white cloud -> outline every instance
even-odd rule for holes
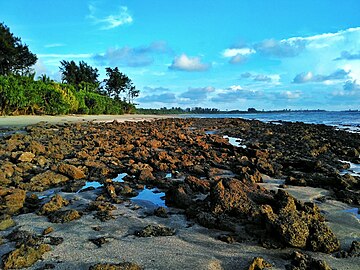
[[[347,79],[349,74],[349,71],[345,71],[344,69],[340,69],[328,75],[315,75],[311,72],[307,72],[301,73],[295,76],[294,80],[293,78],[293,83],[299,83],[318,82],[324,82],[328,85],[332,83],[332,81]]]
[[[200,58],[198,57],[189,57],[185,54],[182,54],[182,55],[175,57],[172,63],[169,67],[169,69],[175,70],[186,71],[204,71],[210,68],[210,64],[202,63]]]
[[[248,55],[256,53],[257,52],[253,49],[249,48],[231,48],[229,49],[225,49],[222,53],[223,56],[227,58],[232,57],[234,57],[240,55]]]
[[[99,24],[102,25],[101,29],[103,30],[107,30],[115,28],[126,24],[130,24],[134,21],[132,17],[129,13],[128,8],[125,6],[121,6],[114,9],[112,11],[116,10],[116,12],[112,14],[104,14],[103,10],[105,10],[105,8],[110,8],[108,6],[104,7],[100,7],[94,3],[93,3],[89,5],[89,9],[90,13],[88,16],[95,24]]]
[[[48,44],[43,46],[46,48],[54,48],[61,47],[65,46],[65,44],[59,43],[52,43],[54,44]]]
[[[290,99],[297,99],[301,97],[302,96],[302,92],[300,91],[283,91],[279,93],[279,97],[281,98]]]
[[[228,88],[235,91],[238,90],[243,90],[243,87],[239,85],[233,85]]]

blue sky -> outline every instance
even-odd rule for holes
[[[38,75],[45,73],[60,81],[59,66],[61,60],[84,61],[99,69],[101,79],[105,78],[105,68],[118,66],[120,70],[129,76],[140,91],[140,96],[136,101],[142,108],[154,108],[179,106],[183,108],[199,106],[229,110],[236,109],[245,110],[249,107],[268,110],[275,109],[320,109],[335,110],[360,109],[360,0],[319,0],[315,1],[263,0],[184,0],[180,1],[158,0],[107,0],[103,1],[83,0],[33,0],[0,1],[0,18],[39,58],[35,68]]]

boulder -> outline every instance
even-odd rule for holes
[[[194,176],[187,176],[185,179],[185,183],[189,185],[191,189],[195,192],[200,192],[204,194],[208,193],[210,190],[210,182],[206,180],[202,180]]]
[[[340,243],[336,236],[326,224],[317,220],[315,220],[311,223],[310,228],[310,234],[308,240],[308,246],[310,250],[320,252],[328,253],[332,253],[339,250],[340,248]]]
[[[155,236],[153,237],[164,236],[171,236],[175,234],[175,229],[161,226],[159,225],[148,225],[141,230],[135,231],[134,235],[140,237],[148,237]]]
[[[35,156],[36,155],[30,152],[24,152],[21,154],[20,155],[17,160],[20,162],[31,162],[34,158]]]
[[[111,264],[101,263],[90,266],[89,270],[142,270],[143,268],[138,265],[134,263],[128,262],[121,262],[123,263],[115,264]]]
[[[25,190],[20,189],[8,188],[1,188],[0,191],[0,213],[4,213],[9,214],[11,215],[19,212],[19,211],[23,206],[25,201],[26,195],[26,194]]]
[[[33,177],[32,177],[28,183],[22,183],[19,185],[20,187],[30,191],[43,191],[53,186],[59,185],[59,184],[67,182],[69,178],[61,174],[56,173],[50,170],[48,170]]]
[[[62,211],[58,211],[51,213],[48,217],[50,222],[55,223],[65,223],[78,219],[80,219],[82,214],[80,213],[76,210],[66,210]]]
[[[63,163],[58,166],[58,172],[59,172],[73,179],[78,180],[76,179],[81,179],[86,177],[85,173],[80,169],[73,165],[69,164],[68,164]]]
[[[261,270],[265,268],[271,268],[272,266],[271,264],[267,262],[261,257],[254,257],[248,269],[249,270]]]
[[[42,255],[46,252],[50,251],[50,246],[46,244],[42,244],[38,246],[34,246],[34,247],[22,244],[22,245],[4,256],[3,263],[4,270],[11,269],[19,269],[29,267],[33,265],[36,262],[41,259]]]
[[[39,212],[39,214],[43,215],[47,215],[53,212],[60,210],[63,206],[67,206],[69,203],[67,200],[62,198],[61,195],[57,194],[53,196],[49,202],[44,204],[41,208]]]
[[[173,187],[169,189],[166,193],[166,203],[174,206],[180,208],[184,209],[190,206],[192,202],[191,197],[189,194],[192,191],[187,189],[189,189],[188,186],[179,186],[177,187]]]
[[[0,231],[2,231],[6,230],[11,227],[15,226],[16,224],[13,219],[12,219],[10,215],[4,214],[2,215],[0,215]]]
[[[248,196],[246,192],[244,183],[236,179],[224,178],[216,183],[211,189],[210,194],[212,212],[218,215],[224,213],[232,215],[241,217],[245,217],[249,216],[251,212],[254,205]]]

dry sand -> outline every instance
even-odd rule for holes
[[[150,121],[155,119],[170,118],[176,116],[168,115],[146,115],[128,114],[123,115],[75,115],[53,116],[46,115],[40,116],[31,115],[21,116],[0,116],[0,127],[11,127],[13,126],[20,127],[40,123],[40,122],[57,123],[76,122],[91,121],[100,122],[113,121],[115,120],[119,122],[132,121],[143,121],[145,120]]]

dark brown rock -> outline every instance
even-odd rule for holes
[[[191,189],[195,192],[200,192],[205,194],[210,191],[210,182],[206,180],[202,180],[196,177],[192,176],[187,176],[185,179],[185,183],[189,185]]]
[[[3,263],[4,270],[11,269],[19,269],[32,266],[32,265],[40,259],[44,253],[50,251],[50,246],[45,244],[41,244],[40,246],[34,247],[23,245],[7,254],[4,256]]]
[[[80,169],[73,165],[63,163],[58,166],[58,171],[63,174],[73,179],[80,179],[85,178],[85,173]]]
[[[267,262],[261,257],[254,257],[248,269],[249,270],[261,270],[265,268],[271,268],[272,266],[271,264]]]
[[[138,231],[135,231],[134,235],[140,237],[148,237],[155,236],[153,237],[164,236],[171,236],[175,234],[175,229],[161,226],[157,225],[149,225]]]
[[[0,231],[2,231],[7,230],[7,229],[16,225],[15,221],[11,218],[11,216],[6,214],[2,214],[1,216],[0,214]]]
[[[191,198],[189,194],[189,190],[187,190],[186,186],[180,186],[178,187],[174,187],[169,189],[166,193],[166,203],[177,207],[180,208],[184,209],[190,206],[192,202]]]
[[[142,270],[143,268],[138,265],[134,263],[126,262],[122,262],[124,263],[114,264],[98,264],[91,266],[90,266],[89,270]]]
[[[58,211],[51,213],[48,217],[50,222],[55,223],[65,223],[78,219],[80,219],[82,214],[80,213],[76,210],[66,210],[62,211]]]
[[[247,217],[252,210],[253,206],[252,202],[247,195],[244,184],[238,180],[234,179],[223,179],[216,183],[211,189],[211,202],[212,212],[216,214],[226,213],[232,215],[236,215],[242,217]]]
[[[291,256],[292,261],[290,265],[286,265],[286,269],[289,270],[332,270],[332,268],[324,261],[315,259],[308,255],[297,251],[294,251]]]
[[[69,180],[69,178],[63,175],[54,172],[50,170],[47,171],[39,174],[35,176],[30,179],[29,183],[21,183],[20,186],[21,187],[27,190],[32,191],[43,191],[53,186],[60,185],[58,184],[63,184]]]
[[[41,208],[39,212],[39,214],[43,215],[47,215],[51,213],[59,210],[63,207],[68,205],[70,203],[65,199],[64,199],[58,194],[57,194],[53,196],[49,202],[44,204]]]
[[[26,191],[21,189],[9,188],[0,188],[0,213],[6,213],[11,215],[19,212],[19,211],[23,206],[25,201],[26,195]]]

